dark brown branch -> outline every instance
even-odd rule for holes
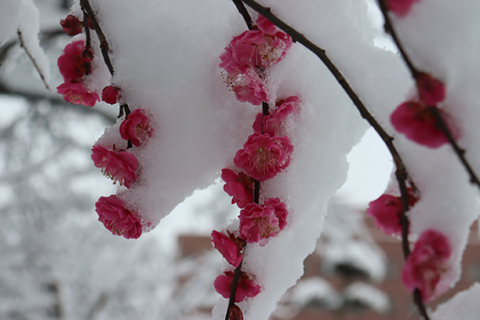
[[[80,0],[82,7],[87,13],[89,18],[93,25],[98,37],[100,41],[100,46],[105,63],[107,66],[111,75],[115,74],[114,73],[114,69],[112,64],[110,60],[109,54],[110,50],[108,42],[98,22],[91,6],[88,0]]]
[[[393,27],[387,11],[386,5],[384,0],[378,0],[378,3],[385,20],[384,25],[385,32],[391,35],[400,52],[401,56],[409,69],[413,78],[416,79],[420,76],[421,72],[417,69],[411,61],[399,39],[394,28]]]
[[[459,147],[447,126],[437,107],[427,107],[431,109],[436,119],[437,124],[439,128],[445,135],[450,144],[454,150],[459,160],[467,171],[470,177],[470,182],[480,187],[480,182],[477,176],[469,163],[464,156],[466,152],[465,150]]]
[[[237,8],[237,9],[242,16],[244,20],[247,25],[247,26],[250,31],[253,27],[253,23],[250,15],[241,0],[233,0],[234,3]]]

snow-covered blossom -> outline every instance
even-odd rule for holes
[[[135,171],[138,169],[138,162],[136,158],[133,154],[126,151],[118,151],[110,150],[103,146],[98,144],[93,146],[91,157],[96,167],[101,168],[105,175],[118,182],[128,188],[138,177]]]
[[[125,208],[123,201],[114,195],[107,197],[100,197],[95,205],[97,214],[99,215],[99,220],[103,223],[106,228],[112,232],[112,234],[122,236],[128,239],[136,239],[140,237],[142,233],[142,226],[137,214]]]
[[[401,197],[397,197],[387,194],[383,194],[377,199],[369,203],[369,206],[366,211],[367,214],[374,218],[377,228],[383,231],[387,235],[400,235],[402,232],[402,227],[400,221],[403,208]],[[413,192],[409,187],[408,194],[408,200],[410,209],[415,204],[418,199],[414,196]]]
[[[224,186],[224,191],[232,197],[232,204],[237,203],[238,207],[241,208],[245,207],[249,203],[253,203],[253,195],[254,179],[242,172],[237,174],[229,169],[222,169],[221,177],[226,183]]]
[[[89,107],[93,107],[97,101],[100,101],[98,94],[94,92],[90,92],[84,85],[78,82],[74,81],[70,81],[62,84],[57,87],[57,93],[62,94],[65,101],[78,105],[84,105]]]
[[[391,115],[390,119],[392,124],[397,131],[406,135],[411,140],[430,148],[437,148],[448,142],[447,138],[440,128],[434,113],[435,107],[430,107],[420,102],[414,101],[407,101],[400,105]],[[437,108],[455,138],[458,138],[459,134],[451,124],[452,122],[449,115],[443,110]]]
[[[263,181],[272,178],[285,169],[290,164],[290,156],[294,149],[288,137],[279,137],[275,135],[255,133],[248,137],[247,141],[244,145],[244,149],[238,150],[234,159],[234,164],[239,168],[243,169],[253,178],[259,181]]]
[[[248,204],[245,208],[241,210],[239,217],[240,221],[240,237],[249,243],[258,243],[262,246],[268,242],[268,238],[276,236],[278,233],[286,227],[288,214],[285,203],[281,202],[278,198],[270,198],[265,201],[264,205],[261,206],[255,203]]]
[[[386,5],[388,9],[389,10],[393,12],[397,15],[402,17],[406,15],[410,10],[414,3],[419,1],[421,0],[385,0]]]
[[[248,30],[233,38],[228,47],[225,48],[225,52],[220,57],[221,61],[220,66],[230,73],[234,72],[238,70],[243,72],[250,67],[254,67],[262,69],[270,67],[273,64],[278,62],[286,55],[286,51],[292,46],[292,39],[286,34],[280,31],[269,21],[260,15],[257,21],[258,27]]]
[[[236,289],[234,302],[241,302],[247,297],[251,298],[256,296],[261,290],[260,286],[253,281],[246,272],[241,272],[238,283]],[[217,277],[214,282],[214,286],[217,292],[227,299],[230,297],[231,288],[234,277],[234,272],[230,271],[226,271],[224,274]]]
[[[85,41],[79,40],[68,44],[63,50],[63,54],[59,57],[57,62],[60,72],[63,77],[65,82],[67,82],[78,79],[84,76],[88,71],[89,67],[89,63],[82,58],[82,53],[85,48]]]
[[[118,97],[120,92],[119,88],[111,86],[106,86],[102,91],[102,100],[107,103],[112,105],[117,103]]]
[[[64,19],[62,19],[60,23],[64,30],[67,35],[72,36],[76,35],[82,32],[83,27],[83,23],[76,17],[70,14]]]
[[[139,146],[150,138],[153,134],[153,130],[150,124],[150,120],[145,110],[143,109],[136,109],[131,112],[124,120],[121,124],[119,130],[122,138],[126,140],[130,140],[134,146]]]
[[[243,258],[243,253],[242,253],[245,242],[237,237],[233,234],[227,231],[228,235],[218,232],[214,230],[211,235],[213,244],[215,248],[219,251],[226,260],[235,267],[238,267]]]
[[[228,74],[224,77],[224,81],[231,89],[235,94],[237,99],[241,102],[248,102],[254,105],[260,105],[264,101],[268,100],[267,90],[265,85],[262,79],[254,68],[250,67],[243,72],[237,71]]]
[[[426,73],[422,73],[416,80],[416,83],[420,99],[428,106],[434,106],[438,103],[444,100],[445,96],[445,87],[443,83],[439,80],[434,78],[430,75]]]
[[[445,273],[450,270],[449,261],[452,251],[450,243],[448,239],[445,235],[438,231],[430,229],[423,232],[416,243],[413,250],[407,259],[402,272],[402,281],[408,290],[413,291],[416,287],[420,291],[423,302],[428,302],[434,297],[443,293],[447,288],[441,290],[437,290],[437,285]]]
[[[286,34],[280,31],[271,23],[262,16],[257,19],[258,25],[251,30],[247,30],[238,36],[234,37],[225,51],[220,57],[221,62],[219,66],[226,70],[228,74],[225,78],[225,82],[235,93],[238,100],[242,102],[249,102],[255,105],[259,105],[268,98],[264,83],[265,69],[278,62],[286,55],[286,51],[292,46],[292,39]]]
[[[261,133],[268,133],[272,135],[275,133],[278,135],[283,135],[282,125],[289,115],[299,108],[300,98],[297,96],[290,96],[285,99],[278,100],[276,103],[276,108],[273,112],[269,112],[265,117],[262,112],[258,114],[253,125],[254,132]],[[263,121],[263,127],[262,124],[262,119]]]

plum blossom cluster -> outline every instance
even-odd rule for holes
[[[219,66],[225,69],[224,78],[225,82],[235,94],[237,99],[242,102],[248,102],[254,105],[259,105],[263,102],[268,100],[269,96],[265,79],[268,68],[282,60],[288,50],[292,44],[292,39],[286,34],[278,30],[275,25],[259,14],[257,21],[257,25],[252,28],[233,38],[228,47],[225,48],[225,52],[220,56],[221,62]]]
[[[121,123],[118,132],[122,139],[127,141],[125,149],[118,149],[114,143],[110,148],[98,143],[92,147],[92,159],[96,167],[101,168],[104,175],[110,178],[125,188],[129,188],[135,183],[138,178],[139,164],[135,155],[130,151],[134,146],[137,147],[144,145],[153,134],[150,117],[144,109],[138,108],[127,114]],[[135,211],[126,209],[125,205],[121,199],[114,195],[107,198],[101,197],[96,205],[96,210],[99,216],[99,220],[103,223],[105,227],[115,235],[120,235],[126,238],[137,238],[142,234],[141,221],[140,215]],[[136,231],[131,232],[132,228]]]
[[[454,124],[450,116],[445,110],[438,107],[437,104],[441,103],[445,98],[446,92],[444,84],[439,80],[426,73],[422,73],[417,76],[416,83],[418,94],[419,95],[401,104],[397,108],[391,115],[391,123],[398,132],[405,134],[407,138],[419,144],[432,148],[438,148],[449,141],[442,128],[436,113],[438,113],[446,124],[448,129],[452,134],[453,138],[458,139],[459,133]]]
[[[270,67],[284,58],[292,43],[291,38],[276,28],[272,23],[260,15],[257,20],[257,25],[233,39],[220,57],[220,66],[228,72],[224,77],[239,101],[248,102],[254,105],[262,105],[263,111],[258,114],[253,125],[253,133],[249,136],[241,149],[237,151],[233,161],[235,169],[223,168],[221,176],[225,182],[224,189],[232,198],[232,204],[236,204],[241,210],[239,216],[239,227],[225,232],[212,231],[212,241],[214,246],[235,270],[227,270],[215,280],[214,285],[218,293],[227,299],[231,297],[231,291],[235,290],[234,299],[229,304],[229,319],[243,319],[242,310],[234,304],[255,296],[261,291],[261,287],[255,281],[255,277],[241,270],[243,258],[247,243],[265,246],[271,238],[277,236],[288,225],[288,214],[287,205],[278,198],[267,198],[260,204],[260,190],[262,182],[273,178],[288,167],[294,147],[287,135],[287,121],[290,116],[300,109],[300,97],[291,96],[276,101],[275,105],[270,107],[267,101],[269,100],[268,88],[265,77]]]
[[[447,287],[440,289],[437,287],[443,275],[450,270],[449,263],[449,259],[451,255],[451,246],[447,237],[438,231],[434,230],[427,230],[422,233],[416,243],[413,250],[407,259],[402,272],[402,281],[407,289],[412,292],[417,288],[420,292],[423,303],[429,302],[434,297],[443,293],[448,289]],[[366,213],[375,219],[376,226],[387,235],[392,236],[401,236],[402,232],[402,227],[401,222],[403,206],[401,197],[397,197],[389,194],[383,194],[377,199],[369,203]],[[408,204],[410,208],[419,200],[418,195],[410,188],[408,188]]]
[[[138,108],[130,112],[129,106],[124,104],[120,105],[121,115],[125,114],[117,133],[115,143],[98,143],[93,146],[91,157],[96,167],[100,168],[105,175],[124,188],[130,188],[135,184],[139,176],[139,162],[131,148],[143,146],[153,134],[150,114],[142,108]],[[86,40],[82,33],[86,27],[93,28],[90,16],[85,13],[82,21],[72,13],[60,22],[67,35],[81,37],[81,39],[73,41],[67,45],[58,60],[58,66],[65,82],[56,89],[62,94],[66,101],[76,104],[81,104],[92,107],[100,100],[99,93],[90,91],[87,85],[90,79],[96,80],[97,76],[90,63],[94,60],[95,53],[91,45],[90,32],[86,32]],[[127,204],[117,195],[112,195],[108,197],[101,197],[95,205],[99,220],[112,234],[122,236],[128,239],[141,237],[143,227],[141,216]],[[102,100],[110,104],[116,104],[122,97],[120,88],[109,84],[101,90]]]
[[[70,14],[60,22],[66,34],[70,36],[75,36],[69,44],[64,48],[63,53],[59,58],[57,62],[61,74],[65,82],[57,87],[57,92],[62,95],[65,101],[75,104],[93,107],[100,99],[100,92],[103,101],[112,104],[116,104],[119,96],[119,88],[111,86],[103,88],[92,88],[94,81],[90,78],[98,78],[96,75],[97,71],[94,66],[93,61],[96,55],[96,51],[99,51],[99,46],[95,51],[91,44],[90,32],[85,32],[84,26],[87,25],[89,29],[93,29],[92,23],[89,17],[85,14],[82,21],[73,14]]]
[[[400,104],[397,108],[391,115],[390,119],[392,124],[397,131],[403,134],[409,139],[417,143],[430,148],[437,148],[449,142],[446,132],[450,133],[452,139],[456,140],[460,137],[460,133],[454,123],[450,115],[445,110],[440,107],[446,96],[446,91],[444,83],[430,74],[416,70],[413,66],[409,65],[413,76],[415,78],[417,95]],[[420,0],[383,0],[387,9],[400,17],[408,15],[413,5]]]

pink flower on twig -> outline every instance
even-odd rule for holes
[[[397,108],[391,115],[390,119],[392,124],[397,131],[406,135],[411,140],[430,148],[437,148],[448,142],[447,138],[440,128],[434,113],[434,107],[429,107],[420,102],[412,101],[408,101],[397,107]],[[459,137],[459,132],[451,125],[452,121],[446,111],[436,108],[446,123],[455,139]]]
[[[221,177],[226,183],[224,186],[224,191],[228,194],[233,197],[232,204],[237,203],[238,207],[241,208],[245,207],[247,204],[253,202],[253,197],[254,179],[241,172],[238,174],[229,169],[222,169],[222,173]]]
[[[110,104],[116,104],[120,93],[120,89],[118,87],[110,86],[106,86],[102,91],[102,100],[107,103]]]
[[[243,259],[243,249],[245,242],[231,233],[227,231],[228,235],[218,232],[214,230],[211,235],[214,246],[222,255],[227,261],[235,267],[237,267]]]
[[[84,105],[89,107],[93,107],[97,101],[100,101],[98,94],[94,92],[90,92],[84,85],[78,82],[73,81],[69,82],[65,82],[57,87],[57,93],[62,94],[65,101],[78,105]]]
[[[293,152],[293,148],[288,137],[279,137],[275,135],[254,133],[248,137],[247,141],[244,145],[244,149],[238,150],[234,159],[234,164],[239,168],[243,169],[253,178],[259,181],[263,181],[272,178],[285,169],[289,165],[291,153]]]
[[[414,3],[419,1],[421,0],[385,0],[386,5],[388,10],[392,11],[393,12],[397,15],[401,17],[405,16],[410,10]]]
[[[238,71],[224,75],[224,83],[234,92],[237,99],[241,102],[248,102],[254,105],[260,105],[263,101],[267,101],[268,97],[265,85],[262,79],[259,75],[254,69],[255,68],[250,67],[242,72]]]
[[[128,239],[136,239],[140,237],[142,233],[142,226],[137,214],[125,208],[123,201],[114,195],[107,197],[100,197],[95,205],[97,214],[99,215],[99,220],[103,223],[106,228],[112,232],[112,234],[122,236]]]
[[[70,14],[64,19],[62,19],[60,23],[64,31],[67,35],[72,36],[76,35],[82,32],[83,27],[83,23],[76,17]]]
[[[130,140],[134,146],[139,146],[146,141],[153,135],[153,131],[150,125],[150,120],[145,110],[143,109],[136,109],[131,112],[125,119],[120,126],[119,130],[122,138],[125,140]]]
[[[238,283],[236,289],[234,302],[239,302],[243,301],[247,297],[255,297],[261,290],[260,286],[254,283],[254,282],[245,272],[241,272]],[[218,276],[214,282],[214,286],[217,292],[223,296],[224,298],[229,299],[233,280],[234,278],[234,272],[230,271],[226,271],[223,275]]]
[[[135,171],[138,169],[138,162],[136,158],[133,154],[126,151],[121,151],[117,152],[113,150],[110,150],[101,145],[94,145],[92,149],[92,153],[91,157],[96,167],[101,168],[105,175],[118,182],[128,188],[138,177]]]
[[[82,58],[82,53],[85,48],[85,41],[81,40],[73,42],[69,44],[64,48],[63,53],[58,59],[57,63],[60,71],[63,77],[65,82],[69,82],[80,78],[84,76],[87,72],[89,68],[89,63]]]
[[[253,125],[254,132],[261,133],[268,133],[271,135],[275,134],[280,135],[285,135],[283,124],[288,117],[292,113],[299,108],[300,98],[296,96],[291,96],[284,99],[282,99],[276,102],[276,109],[272,112],[270,112],[265,116],[261,113],[258,114]],[[262,119],[263,121],[263,128],[262,125]]]
[[[444,84],[440,81],[425,73],[422,73],[416,80],[417,87],[420,99],[428,106],[434,106],[438,103],[444,100],[446,94],[445,92],[445,88]]]
[[[369,203],[369,207],[366,211],[367,214],[374,218],[377,228],[383,231],[387,235],[400,235],[402,232],[402,227],[400,221],[403,209],[401,197],[397,197],[387,194],[383,194],[377,199]],[[409,188],[408,193],[409,206],[410,208],[415,204],[418,199],[415,197],[411,188]]]
[[[442,289],[437,288],[442,276],[450,269],[449,261],[452,251],[450,243],[447,237],[441,233],[435,230],[424,231],[416,243],[413,250],[407,259],[402,272],[402,281],[409,291],[414,291],[415,288],[418,288],[421,294],[423,303],[429,302],[434,297],[443,293],[448,288]]]
[[[276,236],[279,232],[285,228],[287,224],[287,220],[288,212],[285,203],[281,202],[278,198],[271,198],[266,200],[263,206],[261,206],[255,203],[248,204],[245,208],[241,210],[239,217],[240,221],[240,237],[248,243],[258,243],[262,246],[268,242],[268,238]]]

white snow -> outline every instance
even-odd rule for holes
[[[355,300],[363,303],[377,312],[384,313],[388,311],[390,307],[390,301],[387,295],[380,289],[369,284],[357,281],[349,285],[344,291],[344,298],[351,301]]]
[[[468,289],[464,291],[458,293],[452,298],[448,301],[438,306],[436,310],[432,313],[431,318],[433,320],[448,320],[452,319],[473,320],[478,320],[480,313],[480,305],[479,301],[480,293],[480,285],[477,281]]]
[[[292,289],[290,293],[289,301],[300,307],[298,308],[305,307],[310,301],[323,301],[328,309],[337,309],[342,303],[342,298],[332,285],[328,281],[321,277],[316,276],[314,277],[310,277],[299,281]]]

